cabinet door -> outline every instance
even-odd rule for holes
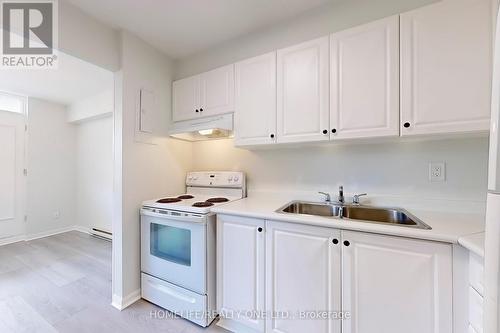
[[[236,90],[235,133],[235,145],[250,145],[274,143],[276,135],[276,52],[272,52],[267,54],[250,59],[237,63],[235,68]]]
[[[184,79],[179,80],[173,82],[173,121],[180,121],[185,120],[192,119],[197,116],[196,110],[199,109],[198,101],[199,87],[199,76],[194,76]]]
[[[455,0],[453,1],[444,1],[405,13],[401,15],[401,111],[402,135],[409,135],[439,133],[452,133],[489,130],[492,63],[492,0]]]
[[[331,113],[330,121],[333,139],[343,139],[390,136],[399,136],[399,16],[393,16],[388,18],[333,34],[331,38],[331,97],[330,101]]]
[[[258,331],[264,331],[264,320],[256,317],[246,316],[247,311],[263,312],[265,303],[264,285],[265,277],[264,265],[265,251],[264,220],[218,215],[217,240],[217,308],[220,315],[224,320],[230,320]]]
[[[451,245],[441,243],[353,232],[342,231],[342,256],[343,260],[342,273],[342,310],[351,313],[351,319],[343,321],[343,333],[452,333],[452,250]]]
[[[284,49],[279,50],[277,54],[278,73],[277,80],[278,84],[277,103],[277,142],[300,142],[329,140],[329,37],[324,37]]]
[[[201,113],[199,114],[202,116],[211,116],[219,114],[234,112],[234,65],[232,64],[201,74],[200,77],[200,100],[199,105]]]
[[[341,247],[340,243],[334,244],[332,240],[339,239],[340,232],[334,229],[308,226],[297,224],[274,222],[266,221],[266,307],[269,313],[280,314],[267,319],[266,332],[293,333],[313,332],[317,333],[340,332],[341,322],[335,319],[321,316],[335,311],[340,311],[340,255]],[[320,316],[315,318],[310,315]]]

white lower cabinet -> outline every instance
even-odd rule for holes
[[[483,308],[484,298],[483,300],[484,292],[484,267],[483,258],[480,257],[473,253],[470,252],[468,266],[469,264],[469,276],[468,299],[468,313],[469,331],[477,333],[483,333]]]
[[[342,273],[342,309],[351,313],[351,319],[343,322],[343,333],[452,333],[452,247],[448,244],[355,232],[342,231],[342,258],[343,262]]]
[[[341,328],[340,321],[328,317],[335,311],[340,311],[340,268],[341,260],[340,231],[333,229],[308,226],[297,224],[274,222],[267,221],[266,232],[266,309],[272,316],[267,320],[266,331],[279,333],[283,332],[294,333],[312,332],[319,333],[340,333]],[[338,244],[333,244],[334,238]]]
[[[242,332],[242,327],[259,332],[264,332],[264,320],[254,315],[264,311],[265,297],[264,281],[265,267],[265,236],[264,232],[265,220],[219,215],[217,219],[217,309],[221,319],[221,325],[233,331]]]
[[[327,333],[452,333],[452,246],[448,244],[359,232],[341,231],[336,229],[292,223],[270,221],[222,215],[218,216],[217,303],[222,318],[220,325],[235,332],[300,333],[304,332]],[[265,313],[266,319],[244,316],[232,317],[226,314]],[[347,317],[339,319],[342,314]]]

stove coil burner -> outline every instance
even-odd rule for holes
[[[217,203],[228,202],[229,200],[229,199],[221,197],[217,197],[213,198],[210,198],[206,200],[206,202],[211,203]]]
[[[181,195],[176,198],[181,199],[192,199],[195,197],[191,195]]]
[[[192,205],[194,207],[209,207],[213,205],[213,203],[207,202],[197,202]]]
[[[179,198],[163,198],[165,199],[161,199],[156,202],[158,203],[174,203],[179,202],[182,200]]]

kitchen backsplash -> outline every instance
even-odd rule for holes
[[[334,193],[339,185],[343,184],[347,193],[360,193],[367,192],[373,195],[413,197],[427,199],[466,200],[480,203],[485,201],[487,185],[487,173],[488,141],[486,137],[476,138],[376,143],[370,144],[331,144],[315,146],[289,147],[254,150],[247,150],[235,148],[231,139],[193,143],[193,170],[241,170],[247,173],[249,191],[329,191]],[[430,182],[429,177],[429,162],[445,162],[446,173],[445,182]]]

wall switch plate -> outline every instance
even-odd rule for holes
[[[430,163],[429,164],[429,181],[434,182],[445,182],[446,178],[446,170],[445,163],[443,162],[432,162]]]

